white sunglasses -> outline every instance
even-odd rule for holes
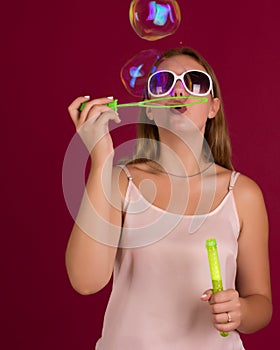
[[[190,95],[197,96],[207,96],[211,91],[212,97],[214,97],[212,80],[209,74],[203,71],[199,70],[189,70],[184,72],[180,75],[178,75],[172,71],[168,70],[160,70],[155,72],[149,77],[148,82],[148,90],[149,94],[153,97],[163,97],[169,95],[173,89],[178,79],[181,81],[185,89]]]

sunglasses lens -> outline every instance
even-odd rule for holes
[[[149,85],[150,92],[154,95],[158,95],[159,96],[169,91],[174,81],[174,77],[172,73],[168,72],[157,72],[151,77]]]
[[[208,93],[210,88],[210,81],[208,76],[202,72],[196,71],[192,71],[187,73],[184,75],[184,81],[186,86],[194,95],[198,95]]]

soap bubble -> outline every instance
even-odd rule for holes
[[[132,95],[138,97],[142,97],[145,87],[149,73],[152,71],[154,63],[160,55],[160,51],[153,49],[145,50],[140,52],[134,56],[129,60],[127,62],[122,68],[120,74],[122,82],[127,91]]]
[[[142,38],[147,40],[154,41],[165,37],[172,34],[176,31],[180,24],[181,19],[181,15],[179,6],[176,0],[162,0],[158,1],[138,0],[133,0],[131,3],[129,13],[129,17],[131,25],[137,34]]]

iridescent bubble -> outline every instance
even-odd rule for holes
[[[154,41],[165,37],[172,34],[176,31],[180,24],[181,19],[181,15],[179,6],[176,0],[162,0],[158,1],[138,0],[133,0],[130,5],[129,16],[130,22],[132,27],[138,35],[142,38],[147,40]]]
[[[127,62],[122,68],[120,74],[122,82],[127,91],[132,95],[138,97],[142,97],[145,87],[149,73],[152,71],[154,63],[159,56],[160,55],[160,51],[153,49],[145,50],[140,52],[134,56],[129,60]]]

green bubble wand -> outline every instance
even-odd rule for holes
[[[165,97],[152,99],[129,103],[122,104],[118,104],[118,100],[116,99],[111,102],[106,104],[107,106],[111,108],[115,111],[117,112],[118,108],[127,107],[142,107],[147,108],[145,107],[156,108],[178,108],[186,106],[190,106],[204,103],[208,101],[208,97],[192,96],[168,96],[170,97]],[[193,100],[185,103],[179,104],[170,105],[166,105],[158,103],[158,102],[171,100],[173,99],[180,100],[184,99],[188,99]],[[80,113],[84,108],[85,106],[88,101],[84,101],[81,105],[79,109]]]
[[[217,246],[216,239],[212,238],[207,240],[206,241],[206,246],[208,254],[208,258],[210,270],[211,277],[212,281],[213,293],[216,293],[223,290],[222,279],[220,268],[220,264],[219,262]],[[229,335],[229,332],[220,332],[221,336],[225,337]]]

